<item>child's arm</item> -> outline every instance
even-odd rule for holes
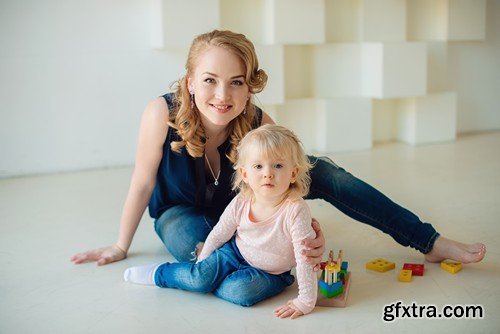
[[[310,313],[314,308],[317,296],[317,276],[313,269],[312,265],[307,263],[301,252],[306,248],[302,245],[302,241],[306,239],[314,239],[316,236],[311,224],[311,216],[310,211],[307,205],[304,201],[300,201],[300,206],[298,211],[290,225],[290,232],[294,248],[295,258],[297,265],[296,270],[296,274],[299,290],[298,297],[281,306],[275,310],[275,315],[281,318],[291,317],[293,319],[302,315]]]
[[[239,223],[236,215],[239,210],[239,204],[242,202],[239,200],[239,196],[236,196],[225,209],[218,222],[209,234],[204,244],[201,252],[198,257],[197,262],[199,262],[207,258],[212,252],[220,247],[229,240],[234,234]]]

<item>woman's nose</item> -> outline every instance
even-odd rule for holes
[[[216,89],[215,96],[216,98],[222,100],[220,101],[225,101],[228,96],[228,91],[225,85],[218,85]]]

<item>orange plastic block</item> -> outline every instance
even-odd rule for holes
[[[441,262],[441,268],[453,274],[454,274],[461,270],[462,268],[462,264],[457,262]]]
[[[385,272],[389,270],[391,270],[395,268],[395,263],[389,261],[381,258],[379,258],[366,263],[366,269],[368,269],[380,272]]]
[[[412,270],[406,269],[402,269],[400,272],[399,277],[399,281],[404,282],[411,282],[412,278]]]

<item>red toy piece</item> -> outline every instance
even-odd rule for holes
[[[406,263],[403,265],[403,269],[406,270],[411,270],[413,276],[423,276],[424,274],[424,264],[418,264]]]

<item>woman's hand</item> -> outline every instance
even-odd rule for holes
[[[314,265],[314,271],[318,271],[320,268],[320,264],[325,248],[325,239],[321,230],[320,224],[317,220],[313,218],[311,224],[313,229],[316,233],[316,239],[309,239],[302,241],[302,244],[308,248],[307,250],[303,250],[302,253],[307,259],[305,260],[309,263]]]
[[[104,265],[125,259],[128,254],[121,248],[115,244],[114,245],[92,250],[74,255],[70,259],[74,264],[78,264],[96,261],[98,266]]]
[[[290,319],[294,319],[298,317],[303,315],[303,312],[297,309],[295,305],[294,305],[292,301],[288,301],[287,304],[281,306],[275,309],[274,312],[275,316],[282,319],[290,317]]]

